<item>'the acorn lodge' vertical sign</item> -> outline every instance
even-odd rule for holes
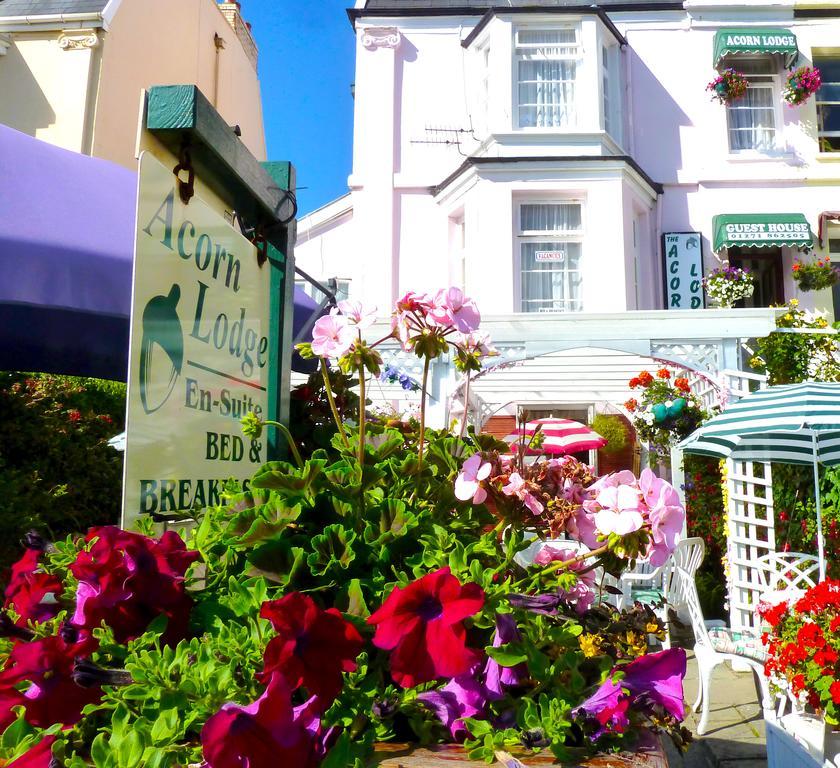
[[[702,282],[703,274],[702,239],[699,232],[663,233],[664,270],[666,309],[697,309],[705,306]]]

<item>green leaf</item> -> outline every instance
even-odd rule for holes
[[[111,757],[111,749],[104,733],[100,732],[94,739],[91,745],[90,752],[96,768],[107,768],[112,764]]]
[[[305,561],[305,552],[302,548],[294,547],[287,541],[281,539],[269,541],[258,547],[247,554],[247,559],[252,567],[249,571],[250,576],[260,575],[284,587],[288,586],[292,582],[303,566]]]
[[[324,533],[313,537],[311,542],[313,551],[307,558],[307,563],[313,575],[322,576],[332,569],[346,570],[355,558],[355,554],[352,548],[352,544],[356,537],[355,533],[347,530],[339,524],[334,524],[324,528]]]
[[[118,764],[120,768],[136,768],[140,763],[143,757],[144,751],[144,747],[140,735],[137,730],[131,730],[123,739],[118,747],[117,754]]]
[[[178,733],[179,714],[177,708],[173,708],[162,711],[152,725],[151,730],[151,735],[152,743],[156,746],[161,746],[173,741]]]
[[[504,667],[512,667],[528,661],[528,656],[522,649],[520,644],[511,643],[495,647],[488,647],[485,649],[488,655]]]
[[[348,604],[346,613],[362,618],[366,618],[371,614],[365,602],[360,579],[356,578],[351,580],[347,590],[348,598]]]

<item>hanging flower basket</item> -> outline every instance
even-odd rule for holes
[[[793,263],[792,271],[794,280],[802,291],[814,291],[832,287],[840,281],[840,270],[832,265],[830,259],[822,258],[814,262],[804,263],[797,260]]]
[[[749,85],[747,78],[741,73],[731,68],[726,68],[713,80],[706,86],[706,90],[712,92],[712,98],[717,100],[722,104],[729,104],[739,99],[744,96]]]
[[[730,266],[727,262],[704,277],[703,286],[709,299],[720,308],[731,308],[736,301],[752,296],[754,289],[754,277],[748,270]]]
[[[819,69],[812,67],[804,66],[790,72],[783,93],[783,99],[791,106],[797,106],[806,102],[821,86],[821,75]]]

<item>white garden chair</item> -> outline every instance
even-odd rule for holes
[[[701,537],[691,537],[679,541],[669,559],[661,566],[652,570],[649,564],[641,563],[636,570],[621,576],[622,595],[619,607],[628,607],[636,601],[647,604],[661,603],[661,607],[656,611],[666,629],[666,636],[662,644],[664,648],[670,648],[670,623],[669,610],[672,609],[685,616],[684,599],[673,577],[673,568],[680,565],[693,579],[705,555],[705,545]]]
[[[761,704],[766,713],[772,712],[774,708],[768,681],[764,674],[764,663],[766,656],[760,639],[757,634],[732,630],[726,627],[714,627],[708,630],[699,601],[694,576],[680,566],[674,566],[672,576],[672,589],[681,596],[687,609],[695,639],[695,656],[697,661],[699,682],[697,699],[692,708],[696,713],[702,704],[702,716],[696,732],[700,735],[705,733],[708,722],[711,693],[711,683],[715,667],[727,661],[744,664],[751,668],[758,680],[762,696]]]

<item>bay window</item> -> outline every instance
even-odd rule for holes
[[[731,66],[747,75],[749,86],[744,96],[727,104],[727,116],[729,148],[732,153],[750,150],[765,152],[775,150],[777,145],[779,88],[778,77],[775,73],[773,60],[769,57],[744,61],[739,61]]]
[[[566,27],[550,29],[535,29],[521,28],[516,31],[515,50],[518,99],[517,110],[517,123],[519,128],[564,128],[576,125],[575,96],[576,82],[581,51],[578,27]]]
[[[817,115],[819,148],[821,152],[840,152],[840,56],[835,55],[831,57],[814,57],[814,66],[820,70],[822,83],[815,96]]]
[[[582,310],[581,291],[581,266],[583,231],[581,202],[521,202],[518,207],[517,247],[519,260],[520,308],[522,312],[551,312],[578,311]]]

